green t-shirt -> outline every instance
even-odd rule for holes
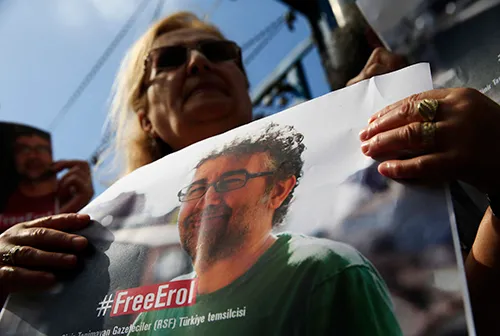
[[[270,335],[327,335],[384,336],[403,335],[392,310],[392,305],[385,284],[369,261],[353,248],[342,243],[295,234],[281,233],[275,242],[246,273],[226,287],[209,294],[198,295],[193,306],[146,312],[138,317],[134,325],[151,322],[151,330],[131,333],[129,335],[217,335],[257,336]],[[165,327],[154,331],[154,326],[161,326]],[[193,278],[194,274],[182,278]]]

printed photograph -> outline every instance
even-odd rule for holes
[[[48,293],[11,296],[0,320],[1,334],[12,335],[21,330],[27,335],[265,335],[399,335],[428,336],[467,335],[467,318],[463,293],[464,281],[452,231],[453,217],[450,211],[447,187],[431,188],[415,184],[404,184],[384,178],[377,171],[377,162],[363,156],[358,147],[356,120],[340,124],[330,111],[371,111],[384,92],[383,80],[376,86],[366,83],[351,90],[333,94],[196,144],[136,171],[120,180],[82,211],[91,215],[92,225],[80,232],[93,242],[81,269]],[[316,113],[318,122],[309,122],[304,110]],[[366,120],[362,114],[346,114],[346,119]],[[353,99],[360,92],[372,98]]]

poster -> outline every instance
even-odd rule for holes
[[[80,212],[91,214],[93,223],[81,233],[90,239],[92,246],[79,272],[67,277],[49,293],[11,296],[0,318],[0,334],[5,335],[96,336],[117,335],[443,335],[447,332],[473,335],[462,262],[457,258],[458,244],[448,190],[444,187],[431,189],[387,180],[377,173],[377,163],[361,154],[358,135],[370,116],[381,108],[406,96],[432,88],[429,64],[419,64],[400,71],[359,83],[193,145],[137,170],[121,179]]]
[[[56,173],[52,171],[51,167],[53,163],[51,137],[49,133],[39,129],[25,125],[10,123],[0,122],[0,151],[2,159],[0,165],[0,178],[1,182],[0,195],[0,233],[17,223],[27,221],[57,213],[57,200],[55,191],[57,183]]]

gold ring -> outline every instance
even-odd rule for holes
[[[437,128],[436,123],[432,122],[423,122],[421,124],[422,140],[424,145],[427,146],[434,145],[436,128]]]
[[[13,246],[8,252],[2,254],[2,259],[1,259],[4,264],[9,264],[7,265],[15,266],[15,256],[17,252],[21,249],[21,246],[15,245],[17,246]]]
[[[428,122],[434,120],[439,105],[439,101],[435,99],[424,99],[418,103],[417,108],[420,115],[422,116],[423,120]]]

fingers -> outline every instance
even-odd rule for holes
[[[386,49],[382,47],[379,47],[374,50],[370,56],[369,60],[367,62],[367,66],[373,64],[383,64],[386,68],[394,70],[398,69],[402,67],[406,64],[406,60],[403,56],[395,54]]]
[[[60,179],[59,184],[59,188],[60,192],[65,192],[68,187],[74,184],[76,187],[80,187],[82,189],[92,189],[92,183],[90,171],[84,167],[74,166]]]
[[[393,104],[389,105],[381,110],[372,115],[368,121],[368,123],[372,123],[376,120],[381,118],[388,114],[398,113],[398,111],[405,110],[409,111],[412,110],[416,111],[416,107],[419,102],[424,99],[435,99],[440,100],[440,108],[441,106],[441,100],[445,99],[451,92],[450,89],[438,89],[412,95]],[[408,114],[402,113],[403,117]]]
[[[416,157],[405,160],[391,160],[381,163],[378,168],[379,173],[389,178],[396,179],[410,179],[421,178],[429,180],[433,180],[446,181],[454,179],[453,171],[454,157],[454,153],[444,153],[438,154],[434,153]]]
[[[3,266],[0,269],[0,282],[2,285],[2,291],[9,293],[27,289],[36,290],[46,289],[54,285],[56,281],[55,276],[51,273],[47,272],[30,270],[19,267]]]
[[[11,237],[9,241],[12,244],[22,246],[28,246],[46,249],[54,251],[59,250],[82,250],[87,246],[88,242],[86,238],[81,236],[43,227],[35,227],[31,228],[27,228],[19,231],[16,235]]]
[[[64,203],[60,209],[62,213],[73,212],[77,212],[87,204],[91,199],[94,193],[90,170],[87,163],[83,163],[72,166],[69,170],[58,182],[58,193],[59,197]],[[62,161],[64,162],[59,162],[60,166],[55,168],[68,167],[75,162],[73,161]]]
[[[369,140],[362,143],[361,148],[363,153],[368,156],[375,157],[395,158],[402,152],[410,151],[421,152],[427,149],[428,145],[425,144],[422,134],[421,123],[416,122],[401,127],[377,134]]]
[[[365,66],[358,76],[355,77],[348,82],[347,86],[351,85],[363,80],[370,78],[374,76],[383,74],[391,72],[399,69],[405,66],[406,62],[403,56],[394,54],[383,48],[376,48],[372,53]]]
[[[59,172],[65,169],[70,169],[74,167],[78,167],[83,170],[87,170],[90,174],[90,167],[87,161],[79,160],[61,160],[56,162],[52,165],[52,169],[56,172]]]
[[[20,246],[15,254],[15,261],[14,259],[15,266],[19,266],[37,269],[70,269],[75,267],[77,263],[77,257],[71,254],[48,252],[28,246]],[[14,247],[13,244],[10,248]]]
[[[78,261],[77,256],[70,253],[62,253],[58,251],[71,251],[75,252],[83,250],[88,244],[87,238],[64,232],[58,230],[80,230],[89,224],[91,218],[87,215],[78,214],[63,214],[41,218],[28,222],[15,225],[0,235],[0,255],[10,255],[4,262],[12,265],[0,264],[0,292],[8,293],[20,290],[33,290],[44,289],[54,285],[56,280],[55,275],[50,271],[75,269]]]
[[[60,182],[59,189],[59,196],[62,201],[63,199],[63,204],[60,208],[60,213],[67,213],[76,212],[82,209],[92,198],[94,191],[92,184],[88,179],[84,179],[80,176],[75,175],[71,176],[65,176],[63,180]]]
[[[411,99],[409,99],[398,105],[392,106],[382,115],[374,120],[364,129],[359,134],[360,140],[365,141],[377,134],[403,126],[413,122],[423,121],[423,117],[419,113],[417,107],[418,102],[416,100],[419,96],[415,96]]]
[[[79,173],[75,173],[73,174],[68,174],[63,177],[59,182],[59,187],[58,185],[59,192],[62,196],[69,195],[73,195],[82,192],[86,194],[92,189],[92,185],[87,177],[83,176]]]
[[[376,63],[375,64],[371,64],[366,67],[366,68],[362,70],[360,74],[349,81],[346,85],[349,86],[366,79],[368,79],[372,77],[386,73],[391,72],[391,70],[386,66],[382,64]]]
[[[29,228],[34,227],[43,227],[50,228],[55,230],[68,231],[74,231],[79,230],[85,228],[89,224],[90,220],[90,216],[83,214],[62,214],[40,218],[25,224],[25,227]]]

